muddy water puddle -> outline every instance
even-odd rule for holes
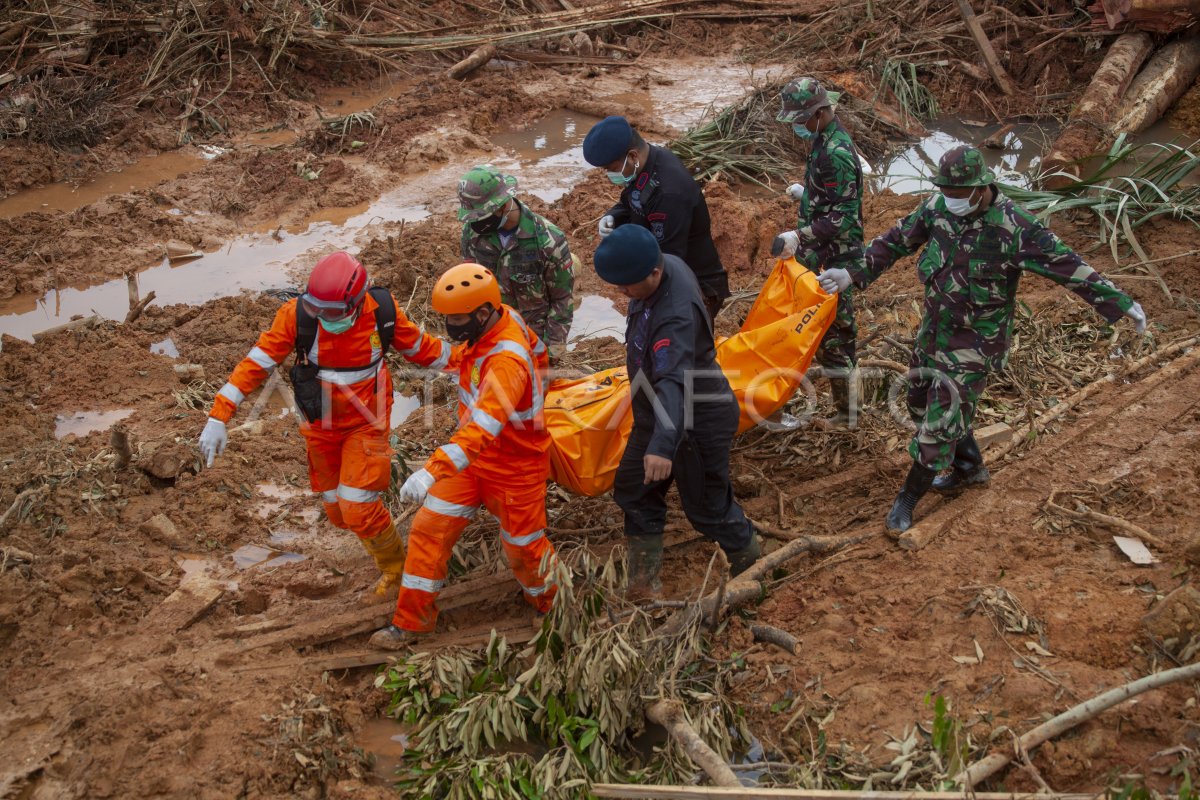
[[[354,235],[372,221],[408,219],[414,222],[429,215],[424,209],[408,206],[391,207],[385,204],[356,214],[342,224],[316,223],[297,235],[283,231],[238,237],[219,250],[187,262],[175,263],[165,258],[158,265],[137,273],[136,285],[141,297],[154,290],[156,305],[197,304],[247,291],[283,290],[297,288],[299,283],[293,276],[289,266],[300,260],[307,267],[318,255],[340,247],[355,251]],[[121,277],[98,285],[70,287],[50,291],[43,296],[21,295],[0,303],[0,332],[31,341],[34,333],[65,323],[77,315],[86,316],[93,314],[112,320],[124,319],[129,310],[130,296],[127,280]]]
[[[470,156],[414,177],[372,202],[348,208],[324,208],[295,226],[264,225],[259,232],[240,236],[218,250],[186,263],[163,261],[137,274],[137,289],[141,296],[154,290],[156,305],[197,304],[243,292],[295,288],[317,257],[337,248],[357,252],[356,242],[376,223],[423,220],[433,214],[451,213],[457,205],[455,189],[462,173],[484,158]],[[597,118],[560,109],[525,129],[494,135],[497,151],[489,160],[518,174],[521,190],[551,203],[569,192],[591,168],[582,158],[582,140]],[[130,307],[130,291],[124,278],[95,285],[58,288],[41,297],[25,294],[0,303],[0,332],[31,341],[32,335],[80,316],[96,315],[111,320],[123,320]],[[706,79],[701,85],[693,81],[696,65],[673,64],[655,69],[660,84],[647,89],[640,104],[651,106],[665,123],[681,128],[699,121],[710,107],[718,108],[742,96],[754,78],[747,68],[718,66],[703,69]],[[358,97],[331,95],[320,102],[342,114],[368,107],[399,90],[398,84],[360,92]],[[166,161],[163,166],[145,165],[148,186],[174,176]],[[43,203],[27,191],[8,199],[11,208],[28,210]],[[293,131],[272,131],[262,134],[269,138],[295,138]],[[87,189],[101,196],[113,190],[98,186]],[[202,165],[203,157],[175,154]],[[84,205],[76,189],[72,208]],[[172,209],[172,213],[189,214],[187,209]],[[128,187],[117,185],[116,191],[128,191]]]
[[[405,423],[412,415],[422,407],[422,399],[415,395],[405,395],[395,390],[393,394],[393,404],[390,417],[390,428],[394,429]]]
[[[952,118],[942,118],[930,124],[928,135],[880,164],[870,165],[863,172],[870,172],[867,178],[874,191],[889,189],[898,194],[931,191],[933,187],[929,180],[936,172],[940,157],[956,146],[967,144],[980,148],[988,165],[1001,182],[1028,188],[1041,163],[1041,155],[1047,149],[1057,133],[1057,127],[1031,123],[1013,123],[1013,128],[1003,136],[1000,148],[983,147],[982,142],[1002,129],[1000,124],[973,124]]]
[[[90,434],[106,430],[116,423],[130,416],[135,410],[131,409],[116,409],[104,411],[80,411],[64,413],[56,416],[55,421],[55,439],[62,439],[68,436],[84,437]]]
[[[110,195],[126,193],[151,187],[165,181],[177,179],[204,166],[207,154],[195,148],[167,152],[143,159],[118,172],[108,173],[77,186],[64,183],[57,183],[34,189],[26,190],[0,200],[0,218],[9,218],[31,212],[73,211]]]
[[[609,336],[623,342],[626,325],[626,318],[613,301],[600,295],[586,295],[581,299],[580,306],[575,309],[571,327],[568,336],[568,350],[573,350],[580,340]]]
[[[179,353],[178,349],[172,338],[168,337],[150,345],[150,353],[158,355],[163,355],[172,359],[179,359]]]
[[[355,737],[356,744],[365,752],[373,755],[373,772],[378,781],[388,783],[394,782],[396,772],[409,742],[409,735],[406,727],[391,719],[385,718],[375,718],[367,721]]]
[[[247,544],[238,548],[233,552],[232,557],[235,567],[240,570],[245,570],[254,567],[271,568],[304,561],[308,557],[302,554],[293,552],[280,552],[272,548],[251,544]]]

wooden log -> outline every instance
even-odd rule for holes
[[[119,423],[114,425],[110,430],[110,444],[116,455],[116,459],[113,466],[118,469],[122,469],[128,465],[132,458],[132,450],[129,441],[128,432],[124,425]]]
[[[1113,134],[1143,132],[1160,118],[1192,85],[1200,74],[1200,35],[1167,44],[1158,50],[1130,85],[1112,126]]]
[[[1003,149],[1005,145],[1005,141],[1008,134],[1015,130],[1015,124],[1007,124],[983,140],[982,146],[991,149]]]
[[[328,613],[313,620],[255,638],[235,651],[218,657],[218,663],[227,663],[237,656],[256,649],[281,645],[297,648],[322,644],[377,629],[387,624],[395,608],[393,599],[353,607],[334,613]],[[518,589],[507,567],[503,571],[451,584],[438,597],[438,607],[443,612],[474,604],[492,602]]]
[[[35,343],[39,343],[44,339],[55,334],[66,331],[93,328],[101,322],[101,316],[94,314],[83,318],[75,320],[38,332],[33,333],[32,337]]]
[[[975,438],[978,446],[981,451],[994,444],[1004,444],[1011,440],[1014,434],[1013,429],[1007,424],[1003,422],[998,422],[975,431]]]
[[[681,702],[674,700],[660,700],[648,707],[646,713],[648,719],[666,728],[670,736],[679,743],[692,761],[703,770],[717,786],[740,787],[740,782],[726,761],[701,738],[687,720]]]
[[[793,635],[776,627],[760,623],[750,625],[751,632],[755,641],[768,643],[776,645],[790,654],[795,655],[798,641]]]
[[[143,623],[144,628],[168,634],[182,630],[192,624],[211,608],[223,594],[225,588],[222,583],[202,575],[193,575],[183,581],[180,586],[146,617]]]
[[[233,672],[249,672],[282,669],[290,670],[307,669],[321,671],[340,670],[379,665],[404,656],[406,651],[391,651],[372,649],[329,654],[323,653],[301,658],[287,658],[260,663],[243,665],[233,668]],[[490,639],[492,629],[473,628],[468,630],[429,635],[418,640],[411,650],[421,652],[429,652],[449,647],[484,647]],[[496,629],[496,633],[504,636],[510,646],[523,645],[533,639],[538,631],[531,625],[524,622]]]
[[[131,307],[124,321],[124,324],[129,324],[137,320],[141,315],[149,304],[154,301],[156,294],[154,291],[150,291],[147,295]]]
[[[492,44],[485,44],[475,50],[466,58],[453,65],[447,72],[447,76],[454,79],[461,79],[477,69],[483,66],[496,56],[496,47]]]
[[[994,81],[1003,93],[1010,96],[1016,92],[1011,79],[1001,64],[991,43],[978,20],[968,0],[957,0],[958,7],[969,32],[980,51],[986,66]]]
[[[968,797],[974,800],[1094,800],[1096,794],[1062,793],[1044,794],[996,792],[973,792],[968,795],[961,792],[856,790],[810,789],[747,787],[740,788],[627,784],[598,784],[592,784],[590,794],[600,798],[615,798],[627,800],[761,800],[767,798],[782,800],[964,800]]]
[[[1061,490],[1053,490],[1045,504],[1046,509],[1071,519],[1087,522],[1092,522],[1126,534],[1135,538],[1146,544],[1165,550],[1167,546],[1163,540],[1140,527],[1123,519],[1091,510],[1079,511],[1065,507],[1055,501]]]
[[[1093,27],[1107,27],[1110,31],[1128,23],[1140,30],[1157,33],[1172,33],[1183,29],[1193,24],[1200,13],[1200,0],[1100,0],[1087,8],[1093,19]]]
[[[1094,718],[1104,711],[1150,689],[1157,688],[1177,682],[1200,678],[1200,664],[1192,664],[1151,675],[1110,690],[1077,705],[1024,734],[1018,741],[1021,750],[1028,751],[1086,721]],[[1016,753],[1001,751],[989,755],[959,773],[954,779],[956,783],[968,788],[973,787],[988,779],[1010,762]]]
[[[1111,46],[1080,101],[1070,113],[1067,125],[1043,160],[1047,169],[1051,171],[1060,170],[1079,177],[1079,166],[1073,163],[1093,154],[1104,147],[1115,112],[1139,68],[1153,50],[1153,41],[1148,34],[1141,32],[1122,34]],[[1051,185],[1068,183],[1068,178],[1051,180]]]

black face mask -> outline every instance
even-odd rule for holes
[[[493,215],[478,220],[470,221],[470,226],[475,233],[483,235],[494,233],[499,230],[502,219],[502,215]]]
[[[487,318],[482,321],[476,316],[472,315],[467,323],[456,325],[446,321],[445,325],[447,334],[452,341],[461,343],[465,342],[469,345],[474,345],[483,333],[483,328],[495,312],[494,308],[489,313]]]

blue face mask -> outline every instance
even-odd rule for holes
[[[356,320],[357,314],[352,315],[336,322],[329,322],[323,319],[318,318],[321,327],[331,334],[339,334],[343,333],[351,328]]]
[[[796,136],[806,141],[810,141],[816,138],[817,134],[803,125],[793,124],[793,130]]]
[[[607,171],[607,176],[612,183],[619,186],[627,186],[638,172],[639,166],[635,161],[634,172],[629,176],[624,176],[624,170],[629,158],[628,153],[622,163],[620,171],[615,172],[611,171]]]

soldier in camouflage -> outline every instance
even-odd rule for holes
[[[503,174],[490,165],[475,166],[461,178],[458,188],[460,204],[458,219],[464,223],[461,241],[461,255],[464,260],[481,264],[491,270],[497,278],[504,303],[518,310],[526,323],[547,345],[552,363],[562,357],[573,316],[574,260],[562,231],[516,199],[517,179]]]
[[[797,228],[783,233],[776,240],[782,244],[781,258],[794,256],[814,273],[820,273],[822,268],[849,268],[861,259],[863,243],[862,190],[863,176],[858,154],[847,132],[834,115],[834,106],[840,94],[827,92],[813,77],[802,77],[790,82],[782,91],[782,109],[776,120],[792,125],[793,132],[810,146],[804,185],[794,184],[787,192],[800,203]],[[839,293],[836,315],[816,353],[816,359],[829,378],[837,415],[833,422],[852,425],[857,415],[858,396],[855,366],[856,326],[854,316],[852,289],[848,287]],[[827,291],[837,291],[827,278],[822,281]]]
[[[911,527],[914,506],[930,488],[948,493],[988,481],[989,476],[971,429],[975,410],[989,374],[1004,368],[1011,339],[1018,282],[1023,271],[1047,277],[1078,295],[1111,324],[1128,315],[1142,334],[1147,320],[1139,304],[1118,289],[1030,214],[1000,192],[978,149],[960,145],[942,156],[934,183],[941,189],[867,247],[862,264],[845,275],[840,269],[830,279],[864,289],[897,260],[924,248],[916,263],[925,291],[924,308],[910,363],[907,406],[918,429],[908,448],[913,464],[887,518],[888,529],[901,532]],[[949,468],[949,474],[935,478],[939,471]]]

